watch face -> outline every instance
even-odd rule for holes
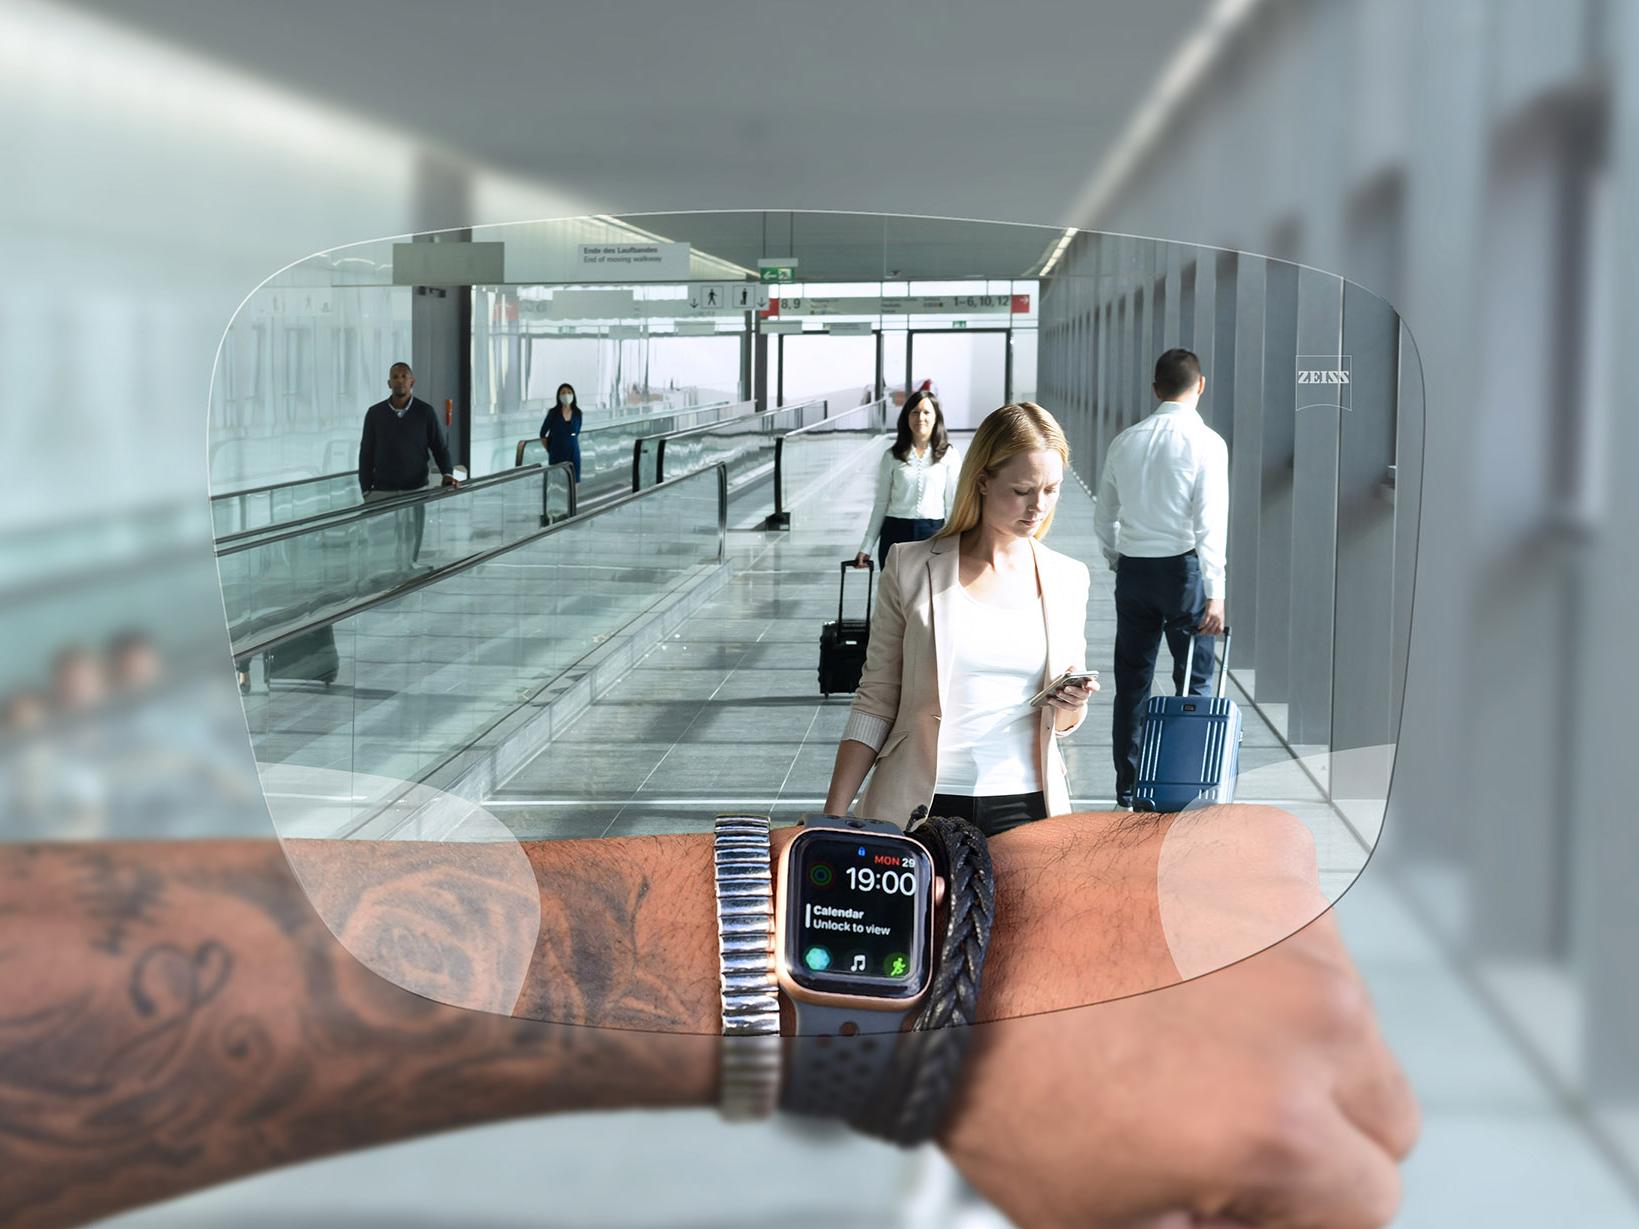
[[[798,838],[793,847],[788,880],[785,954],[790,977],[803,987],[819,992],[895,999],[916,997],[928,982],[928,926],[932,895],[932,867],[928,853],[912,841],[870,834],[818,831]]]

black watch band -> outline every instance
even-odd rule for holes
[[[995,889],[993,868],[985,835],[966,819],[934,816],[912,824],[911,832],[926,841],[945,883],[946,922],[929,992],[918,1017],[896,1051],[892,1066],[873,1101],[851,1123],[862,1131],[909,1148],[932,1139],[941,1125],[972,1037],[985,961],[995,915]]]

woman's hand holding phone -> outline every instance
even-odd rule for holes
[[[1065,712],[1077,712],[1086,705],[1091,695],[1100,690],[1098,671],[1071,671],[1063,673],[1031,700],[1031,706],[1049,706]]]

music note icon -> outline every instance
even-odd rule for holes
[[[850,972],[863,972],[866,968],[866,956],[862,953],[854,955]]]

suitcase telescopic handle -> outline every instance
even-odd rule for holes
[[[840,564],[838,623],[843,622],[844,590],[848,571],[858,566],[853,559],[845,559]],[[867,559],[863,566],[867,573],[867,585],[866,620],[869,621],[873,596],[874,574],[874,561]]]
[[[1213,699],[1223,695],[1226,678],[1231,639],[1231,626],[1225,623],[1221,633],[1225,641],[1224,650],[1220,659],[1218,677],[1213,694]],[[1192,677],[1192,670],[1196,636],[1201,633],[1192,631],[1186,655],[1184,678],[1185,695]]]

